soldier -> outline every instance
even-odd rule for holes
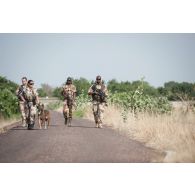
[[[19,86],[16,91],[16,94],[18,98],[19,103],[19,107],[21,115],[22,121],[22,126],[25,127],[26,127],[26,116],[27,112],[26,107],[26,102],[22,94],[24,94],[22,93],[26,90],[27,84],[27,79],[28,78],[24,77],[20,80],[22,81],[22,85]]]
[[[34,82],[33,80],[29,80],[27,84],[26,90],[23,92],[23,96],[26,102],[27,108],[27,119],[28,129],[33,129],[35,123],[36,107],[36,106],[39,102],[38,94],[35,88],[34,87]]]
[[[65,85],[63,86],[61,94],[63,95],[64,99],[63,113],[65,120],[65,124],[66,126],[68,121],[68,126],[71,126],[72,116],[72,110],[74,103],[76,95],[76,88],[72,83],[72,79],[69,77],[68,77]]]
[[[107,88],[103,83],[101,79],[101,76],[97,76],[96,78],[96,82],[90,87],[87,94],[92,96],[92,107],[95,123],[97,128],[102,128],[103,113],[104,113],[105,106],[107,106],[106,98],[108,95]]]

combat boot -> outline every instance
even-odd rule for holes
[[[26,129],[31,130],[31,125],[29,123],[27,126],[28,128]]]
[[[34,123],[30,123],[32,124],[28,124],[28,130],[32,130],[34,127]]]
[[[26,127],[27,125],[26,120],[24,118],[22,121],[22,127]]]
[[[67,125],[68,118],[66,116],[65,121],[65,123],[63,124]]]
[[[97,122],[96,123],[95,127],[98,128],[99,126]]]
[[[100,123],[99,121],[98,128],[103,128],[102,125],[101,121]]]
[[[71,123],[72,119],[70,117],[68,121],[68,126],[71,127]]]

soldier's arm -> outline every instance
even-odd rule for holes
[[[39,104],[40,103],[39,98],[40,97],[36,96],[36,104]]]
[[[76,91],[77,93],[76,88],[74,85],[73,90],[73,97],[74,101],[76,97]]]
[[[18,87],[17,91],[16,89],[16,94],[24,103],[26,101],[23,95],[23,93],[24,93],[22,88],[21,87]]]
[[[92,95],[93,93],[92,86],[91,86],[88,91],[88,95]]]
[[[36,99],[36,103],[39,104],[40,102],[39,97],[37,92]]]
[[[108,91],[106,85],[104,91],[106,98],[108,95]]]

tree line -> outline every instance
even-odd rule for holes
[[[112,94],[126,92],[134,91],[141,85],[143,89],[143,94],[148,95],[155,97],[167,97],[169,101],[190,100],[195,99],[195,83],[181,82],[170,81],[163,84],[165,85],[161,87],[155,87],[151,86],[148,82],[143,80],[143,79],[131,82],[127,81],[120,81],[120,82],[115,79],[111,79],[113,80],[109,80],[106,84],[110,93]],[[47,96],[49,97],[53,96],[55,97],[62,98],[61,94],[60,94],[62,87],[62,86],[57,87],[53,88],[47,84],[42,84],[40,89],[39,87],[38,91],[40,96],[43,97]],[[73,79],[73,84],[76,86],[77,90],[77,94],[78,96],[83,93],[86,95],[89,88],[94,82],[95,81],[90,81],[84,78],[81,78],[77,79]]]
[[[189,100],[195,100],[195,83],[181,82],[170,81],[165,83],[163,87],[155,87],[151,86],[147,81],[141,80],[131,82],[127,81],[117,81],[116,79],[112,79],[105,83],[107,86],[110,94],[123,93],[127,93],[131,91],[135,91],[139,86],[142,86],[143,92],[144,95],[148,95],[152,97],[167,97],[168,101]],[[17,98],[15,94],[18,84],[9,80],[2,76],[0,76],[0,117],[9,117],[13,115],[18,113],[18,105]],[[42,84],[38,91],[40,97],[57,97],[62,99],[61,92],[62,86],[53,87],[48,84]],[[73,79],[73,83],[77,89],[77,96],[83,94],[87,95],[88,89],[94,82],[82,77],[78,79]]]

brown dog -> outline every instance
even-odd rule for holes
[[[41,130],[44,124],[44,128],[47,129],[50,123],[50,113],[49,111],[44,109],[44,104],[38,104],[37,109],[38,107],[38,117],[39,127]]]

